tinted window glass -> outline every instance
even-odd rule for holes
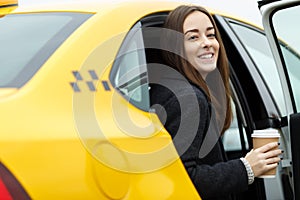
[[[233,115],[232,122],[228,130],[226,130],[226,131],[222,138],[225,151],[238,151],[242,150],[241,138],[240,135],[243,134],[243,136],[245,144],[245,148],[248,149],[249,149],[248,140],[247,142],[246,132],[243,126],[242,127],[239,123],[237,112],[237,109],[232,99],[231,103],[232,107],[232,111]],[[240,125],[241,127],[241,128],[239,127]],[[239,132],[242,131],[242,133]]]
[[[143,110],[148,111],[150,106],[149,99],[148,81],[147,74],[147,69],[143,38],[142,30],[140,22],[133,27],[127,35],[121,47],[114,64],[111,76],[111,82],[128,100],[130,102],[137,107]]]
[[[27,82],[60,45],[78,26],[91,16],[90,14],[64,13],[36,13],[34,14],[13,14],[0,18],[0,87],[20,87]]]
[[[271,52],[266,36],[261,32],[255,29],[235,23],[231,22],[231,26],[237,34],[240,40],[243,44],[255,63],[258,69],[263,77],[271,92],[279,108],[280,112],[284,115],[285,111],[285,107],[282,89],[278,71]]]

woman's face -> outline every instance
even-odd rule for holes
[[[184,44],[184,50],[188,60],[199,72],[204,79],[206,78],[207,74],[214,70],[217,65],[217,61],[219,50],[219,44],[216,38],[215,34],[215,30],[210,20],[207,15],[199,11],[195,11],[188,15],[183,24]]]

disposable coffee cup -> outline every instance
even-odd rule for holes
[[[251,136],[253,141],[253,148],[255,149],[260,147],[266,144],[273,142],[279,142],[280,135],[277,129],[269,128],[271,129],[255,130],[254,131]],[[260,176],[258,177],[261,178],[274,178],[276,174],[276,168],[273,169],[268,171]],[[276,148],[273,149],[277,149],[277,146]]]

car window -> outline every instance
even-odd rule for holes
[[[239,151],[243,149],[241,141],[242,142],[244,142],[245,148],[245,149],[249,149],[249,145],[248,143],[245,129],[238,118],[238,111],[235,105],[233,100],[231,100],[232,110],[233,115],[232,122],[229,128],[230,129],[227,129],[222,138],[225,151],[227,152],[234,151]],[[242,134],[243,140],[241,137]]]
[[[253,60],[271,92],[278,107],[282,115],[286,115],[285,107],[284,98],[280,80],[278,71],[271,52],[266,36],[262,32],[248,26],[230,21],[230,25],[234,30]]]
[[[300,30],[294,27],[294,24],[297,24],[300,10],[299,6],[293,7],[286,10],[281,10],[275,13],[272,19],[276,35],[280,40],[280,45],[283,57],[287,71],[294,99],[297,112],[300,112],[300,92],[299,88],[300,82],[300,54],[299,56],[300,50],[300,40],[299,38]]]
[[[126,98],[134,105],[139,108],[143,110],[148,111],[150,106],[149,99],[149,95],[147,73],[146,59],[145,54],[143,38],[141,24],[137,23],[129,32],[126,37],[122,45],[114,62],[112,72],[110,77],[112,85]]]
[[[91,16],[90,14],[76,13],[35,13],[33,14],[14,14],[3,16],[0,20],[0,61],[1,65],[0,72],[0,87],[14,87],[18,88],[25,84],[36,72],[68,36],[81,24]]]

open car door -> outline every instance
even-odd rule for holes
[[[300,0],[292,0],[280,1],[276,1],[260,1],[259,6],[263,19],[263,23],[268,40],[280,75],[281,83],[284,92],[284,96],[286,111],[286,126],[287,132],[283,141],[287,151],[284,154],[284,160],[287,168],[291,168],[289,175],[285,181],[285,184],[289,185],[290,190],[286,189],[285,192],[285,199],[300,199],[300,36],[299,20],[300,18]]]

